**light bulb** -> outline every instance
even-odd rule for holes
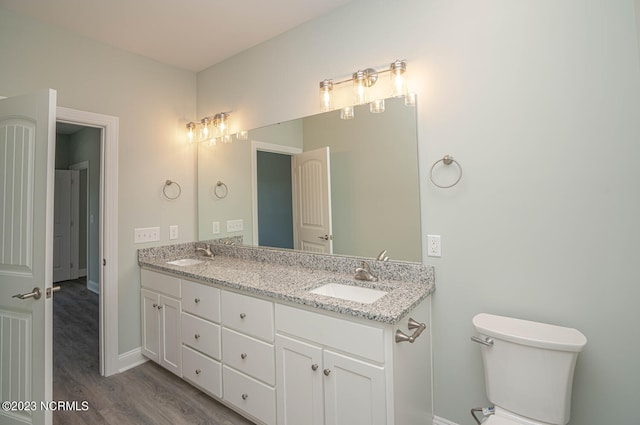
[[[331,80],[325,79],[320,84],[321,108],[321,112],[326,112],[332,110],[332,97],[333,83]]]
[[[390,64],[390,69],[391,83],[392,89],[391,96],[394,97],[402,96],[406,94],[406,62],[404,61],[397,60]]]

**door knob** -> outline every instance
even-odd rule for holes
[[[41,290],[37,287],[36,287],[31,291],[33,292],[22,294],[16,294],[11,297],[16,298],[23,300],[27,299],[32,298],[36,300],[40,299],[42,294],[41,295]]]

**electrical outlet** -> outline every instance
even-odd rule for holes
[[[148,228],[134,228],[134,243],[138,244],[141,243],[160,241],[160,227],[150,227]]]
[[[228,220],[227,223],[227,232],[236,232],[243,231],[243,221],[242,219],[239,219],[235,220]]]
[[[441,239],[440,235],[427,235],[427,255],[431,257],[441,257]]]
[[[173,225],[169,226],[169,239],[172,240],[178,239],[178,225]]]
[[[215,234],[220,234],[220,222],[215,221],[217,222],[212,222],[212,233]]]

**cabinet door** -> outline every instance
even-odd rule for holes
[[[160,337],[161,348],[160,351],[160,364],[167,369],[181,377],[181,333],[180,316],[181,312],[180,301],[167,297],[159,295],[160,327],[161,332]]]
[[[387,423],[386,410],[385,379],[384,368],[326,350],[323,356],[324,363],[325,409],[326,425],[383,425]]]
[[[157,293],[142,289],[141,294],[142,328],[142,354],[147,357],[156,362],[159,362],[159,347],[160,349],[159,332],[158,303],[158,295]]]
[[[322,369],[322,351],[319,347],[289,338],[277,335],[276,342],[277,409],[278,425],[320,425],[324,424]]]

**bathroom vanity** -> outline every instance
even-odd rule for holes
[[[193,243],[140,250],[143,354],[258,424],[421,424],[432,423],[430,324],[430,294],[434,291],[433,268],[413,263],[368,261],[380,279],[376,283],[353,280],[353,271],[363,259],[245,247],[214,245],[215,258],[195,257]],[[323,286],[338,287],[347,291],[331,293],[312,291]],[[368,299],[370,290],[379,291],[377,300]]]

